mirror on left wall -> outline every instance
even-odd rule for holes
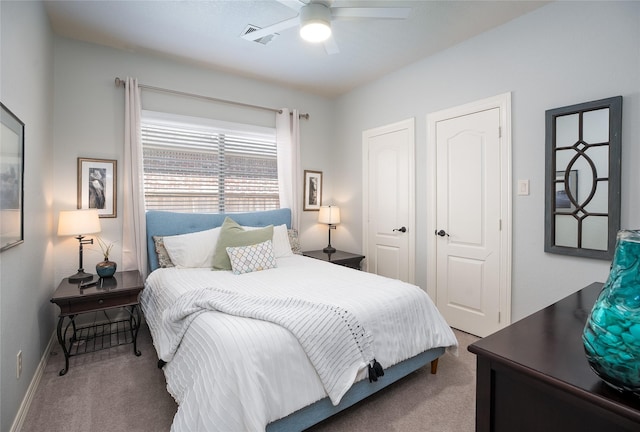
[[[24,242],[24,148],[25,124],[1,102],[0,105],[0,252],[7,250]]]

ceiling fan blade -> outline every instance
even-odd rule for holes
[[[337,7],[335,8],[331,8],[332,18],[337,19],[360,18],[394,19],[407,19],[412,8],[398,7],[390,7],[386,8],[376,7],[367,8],[363,7]]]
[[[296,16],[264,28],[242,35],[242,38],[247,40],[254,41],[266,36],[276,33],[283,30],[298,26],[299,22],[299,17]]]
[[[299,0],[275,0],[282,4],[296,11],[299,11],[301,7],[305,5],[306,4]]]
[[[324,43],[325,52],[329,55],[337,54],[339,53],[339,49],[334,37],[330,36]]]

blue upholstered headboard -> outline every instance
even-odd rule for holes
[[[147,252],[150,272],[158,268],[158,261],[152,236],[169,236],[206,230],[221,226],[224,220],[228,216],[241,225],[246,226],[262,226],[286,224],[291,229],[291,213],[290,209],[273,210],[244,213],[210,214],[206,213],[182,213],[162,211],[147,211],[146,218]]]

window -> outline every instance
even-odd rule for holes
[[[182,212],[205,212],[214,213],[279,209],[279,202],[275,129],[230,123],[143,111],[141,123],[145,198],[147,210],[168,210]]]

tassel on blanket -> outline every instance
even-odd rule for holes
[[[379,377],[384,376],[384,371],[382,367],[378,361],[374,358],[368,367],[368,371],[369,381],[373,382],[377,381]]]

